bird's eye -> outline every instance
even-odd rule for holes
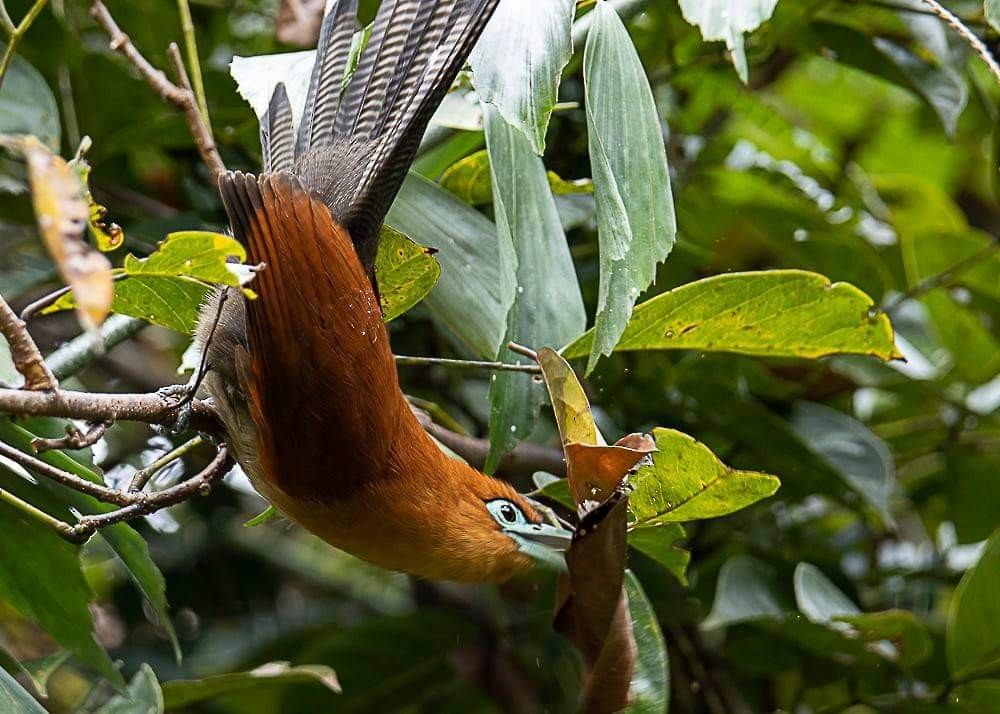
[[[526,519],[523,513],[519,507],[511,501],[504,499],[495,499],[486,503],[487,507],[493,518],[502,526],[520,524],[526,523]]]

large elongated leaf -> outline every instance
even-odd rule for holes
[[[506,330],[506,317],[514,298],[513,278],[507,276],[501,267],[496,228],[485,216],[426,179],[409,174],[387,216],[388,224],[424,246],[437,248],[435,256],[441,268],[441,274],[436,286],[424,301],[435,320],[468,349],[480,357],[491,358],[497,354]]]
[[[626,327],[637,297],[653,282],[657,264],[667,257],[675,241],[676,225],[664,143],[652,93],[633,43],[615,10],[604,0],[598,0],[593,12],[594,19],[584,52],[584,75],[588,141],[596,201],[600,258],[599,293],[593,340],[589,348],[588,373],[601,355],[610,354]]]
[[[792,428],[804,445],[822,458],[870,505],[877,511],[886,523],[894,522],[888,506],[895,484],[895,468],[891,452],[879,438],[861,423],[849,416],[825,406],[808,402],[797,402],[793,406],[790,422]]]
[[[259,690],[284,687],[292,684],[309,683],[318,684],[335,693],[340,693],[340,686],[333,670],[327,666],[313,665],[291,666],[286,662],[271,662],[247,672],[240,672],[217,675],[195,680],[176,680],[163,683],[162,687],[166,708],[186,707],[198,702],[239,691],[252,693]]]
[[[101,530],[98,536],[105,540],[117,557],[137,588],[147,600],[161,626],[171,641],[176,659],[180,657],[179,644],[169,616],[164,577],[152,559],[145,539],[127,523],[118,523]],[[41,480],[38,488],[47,492],[64,505],[83,513],[98,513],[110,510],[114,507],[73,490],[60,486],[48,480]],[[0,422],[0,440],[28,453],[32,451],[30,442],[36,435],[4,418]],[[97,475],[60,451],[48,451],[38,456],[44,461],[87,480],[98,481]]]
[[[0,711],[5,712],[25,714],[45,714],[46,710],[5,670],[0,667]]]
[[[990,537],[986,548],[977,565],[966,572],[952,598],[949,609],[946,642],[947,659],[953,681],[984,675],[1000,669],[1000,620],[996,615],[997,602],[1000,591],[1000,529]]]
[[[72,651],[83,662],[93,667],[116,686],[124,687],[124,683],[104,649],[95,641],[92,633],[93,623],[88,606],[92,594],[81,570],[77,547],[66,542],[43,524],[4,502],[0,502],[0,599],[27,619],[38,624],[59,643]]]
[[[781,484],[776,477],[763,473],[733,470],[726,466],[705,446],[691,437],[670,429],[656,428],[653,433],[657,449],[652,455],[652,465],[641,465],[631,482],[634,488],[629,500],[634,525],[677,522],[716,517],[736,511],[773,494]]]
[[[769,271],[725,274],[690,283],[657,296],[637,306],[615,350],[694,349],[768,356],[815,358],[836,353],[869,354],[886,360],[898,357],[889,320],[884,314],[869,315],[874,305],[870,297],[848,283],[832,283],[822,275],[799,270]],[[562,351],[567,358],[581,357],[592,352],[595,334],[592,330]]]
[[[631,571],[626,570],[624,584],[632,621],[632,630],[636,645],[637,656],[630,686],[630,703],[624,711],[630,714],[665,714],[668,709],[670,694],[670,683],[667,648],[654,610],[639,581]]]
[[[505,0],[497,8],[469,58],[473,71],[476,90],[480,97],[496,107],[505,120],[523,133],[536,154],[542,155],[545,145],[545,135],[550,117],[557,100],[560,77],[573,52],[570,32],[575,6],[574,0],[549,0],[540,3],[535,0]]]
[[[497,232],[502,250],[500,259],[513,262],[516,284],[516,297],[507,319],[506,339],[537,347],[559,345],[585,329],[585,312],[572,261],[541,159],[534,155],[524,136],[506,122],[492,106],[484,105],[486,139],[490,158]],[[491,413],[490,422],[491,449],[486,465],[487,471],[495,468],[502,453],[512,447],[518,437],[527,437],[533,429],[538,408],[544,400],[544,389],[524,373],[501,372],[493,376],[490,388]],[[498,355],[506,361],[523,361],[523,357],[503,348]]]
[[[745,84],[748,80],[748,69],[744,46],[744,33],[753,31],[771,17],[778,0],[679,0],[683,16],[690,23],[699,27],[705,41],[724,41],[731,54],[731,59],[739,77]]]

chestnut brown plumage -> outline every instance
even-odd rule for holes
[[[259,298],[248,302],[236,291],[216,296],[203,310],[200,330],[210,368],[206,383],[218,407],[238,459],[256,488],[284,514],[337,547],[385,567],[437,579],[502,580],[530,567],[528,552],[553,545],[561,536],[509,486],[445,455],[422,429],[401,391],[374,284],[373,267],[380,225],[404,177],[429,118],[452,83],[498,0],[384,0],[350,83],[342,85],[355,22],[356,0],[338,0],[325,17],[301,127],[295,135],[288,95],[279,83],[260,126],[266,170],[259,176],[231,172],[220,179],[220,190],[235,236],[246,244],[250,262],[266,265],[252,284]]]

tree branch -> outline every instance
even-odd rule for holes
[[[211,129],[200,111],[197,99],[181,63],[178,75],[181,86],[172,83],[163,72],[152,65],[135,47],[128,36],[119,27],[101,0],[94,0],[90,13],[107,33],[110,39],[110,48],[126,57],[147,83],[164,99],[183,111],[200,156],[212,175],[213,181],[227,170],[218,152]],[[176,45],[172,43],[171,56],[175,53],[180,57]]]
[[[0,330],[9,345],[15,368],[24,377],[26,390],[52,390],[57,388],[58,383],[52,372],[46,364],[37,346],[28,332],[25,324],[14,312],[4,298],[0,295]]]

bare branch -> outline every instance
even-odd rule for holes
[[[37,346],[27,330],[25,323],[17,316],[4,299],[0,295],[0,330],[9,345],[15,368],[24,377],[26,390],[52,390],[58,388],[58,382],[44,360]]]
[[[72,423],[66,426],[66,436],[59,438],[44,438],[36,437],[30,443],[36,454],[50,450],[57,449],[70,449],[77,450],[91,446],[101,439],[113,422],[105,421],[91,424],[87,431],[83,432]]]
[[[171,82],[162,71],[153,66],[135,47],[128,36],[119,27],[104,4],[99,0],[95,0],[91,8],[91,14],[107,33],[110,39],[110,48],[126,57],[147,83],[164,99],[183,111],[200,156],[212,175],[213,181],[227,170],[218,152],[211,129],[206,122],[199,108],[197,99],[188,82],[186,73],[180,74],[180,80],[185,86],[179,86]],[[176,45],[172,43],[170,52],[180,57]]]

